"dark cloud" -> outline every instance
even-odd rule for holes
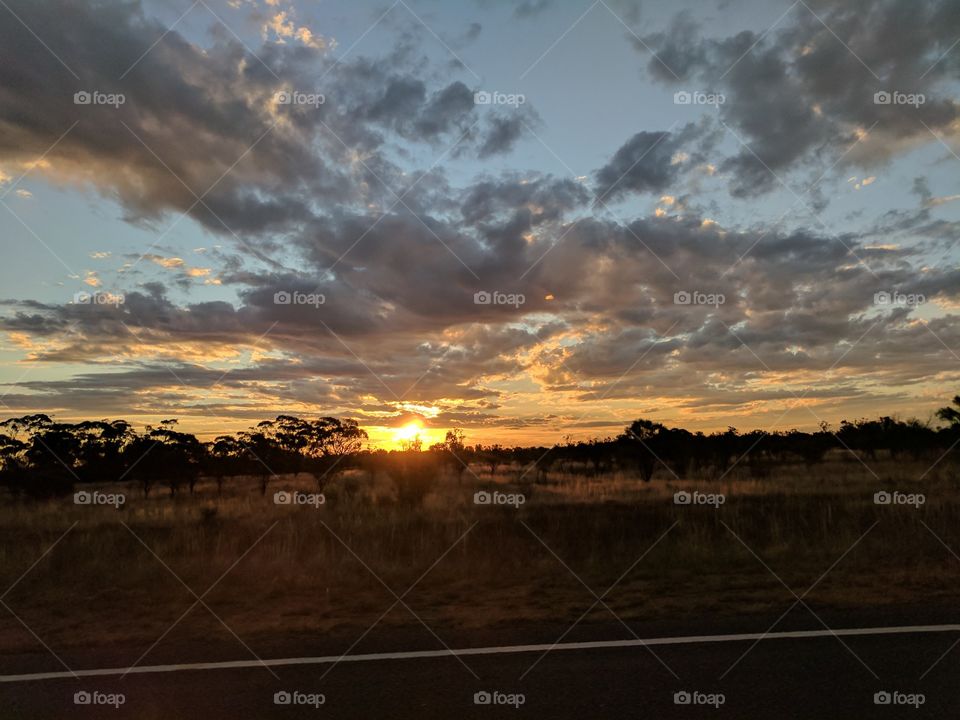
[[[678,178],[681,172],[691,163],[696,164],[702,157],[702,152],[694,148],[693,141],[704,137],[704,126],[689,124],[678,132],[660,131],[642,131],[636,134],[617,150],[609,162],[595,173],[596,184],[595,191],[597,198],[603,202],[613,201],[630,191],[641,193],[660,193],[668,189]],[[688,149],[694,154],[686,153],[685,157],[678,154]]]
[[[482,180],[472,185],[464,194],[464,199],[460,209],[463,219],[467,224],[474,225],[518,212],[523,209],[529,210],[531,222],[536,223],[559,219],[563,212],[573,210],[586,204],[590,197],[582,184],[571,180],[557,180],[548,176],[531,180],[523,178],[503,178]]]
[[[454,128],[461,129],[475,107],[473,93],[461,82],[454,82],[442,90],[435,93],[416,121],[416,128],[418,136],[429,139],[436,138],[449,132]]]
[[[824,170],[840,160],[868,167],[887,161],[891,156],[932,140],[931,131],[953,132],[960,110],[947,85],[956,77],[958,57],[945,54],[960,33],[960,12],[950,0],[825,0],[806,7],[802,4],[793,7],[775,30],[764,35],[746,30],[725,38],[713,38],[688,14],[677,14],[668,31],[648,35],[637,48],[655,51],[647,66],[651,76],[676,88],[724,94],[725,102],[718,107],[719,117],[745,145],[720,166],[732,176],[731,193],[745,199],[781,186],[781,175],[804,165]],[[877,104],[873,95],[881,91],[925,95],[925,102],[919,105]]]
[[[609,163],[596,172],[597,188],[597,196],[602,200],[610,200],[630,190],[641,192],[660,192],[667,188],[677,177],[677,169],[672,159],[679,145],[675,139],[671,141],[671,133],[642,131],[636,134],[619,149]]]
[[[564,211],[583,207],[586,197],[578,183],[542,177],[528,183],[483,181],[464,194],[462,212],[479,234],[467,233],[453,219],[415,217],[400,213],[376,222],[375,216],[330,218],[298,237],[301,274],[244,274],[223,278],[238,285],[241,302],[174,303],[158,285],[128,295],[120,307],[8,301],[0,327],[38,344],[31,350],[37,362],[106,363],[110,379],[98,397],[94,371],[64,380],[33,382],[29,390],[68,406],[101,408],[117,389],[151,391],[149,401],[168,410],[189,390],[200,391],[213,371],[199,367],[209,357],[228,357],[255,347],[260,357],[225,376],[223,390],[274,403],[279,396],[356,408],[367,397],[441,402],[453,396],[475,402],[492,394],[484,378],[528,373],[546,388],[581,393],[585,401],[609,390],[610,397],[698,395],[703,402],[719,408],[727,392],[731,402],[757,402],[769,397],[769,388],[755,389],[752,379],[767,372],[829,371],[839,362],[844,377],[879,378],[888,383],[913,384],[942,368],[944,345],[960,342],[957,327],[947,318],[931,320],[928,332],[910,307],[876,307],[876,292],[923,294],[928,300],[955,303],[960,297],[960,271],[923,268],[923,254],[873,250],[858,236],[829,237],[806,231],[775,233],[727,230],[697,218],[639,218],[626,225],[592,218],[564,219]],[[553,197],[567,199],[544,208],[543,227],[552,231],[541,238],[522,239],[522,209]],[[474,293],[481,290],[523,293],[527,302],[517,308],[474,304]],[[715,306],[676,305],[674,295],[681,290],[723,294],[726,302]],[[813,397],[852,397],[861,391],[839,382],[818,387]],[[276,302],[276,293],[324,294],[322,304]],[[323,270],[354,242],[359,229],[369,230],[322,284]],[[164,363],[165,347],[179,347],[182,359]],[[715,386],[718,374],[724,377],[724,393]],[[857,261],[868,256],[872,272]],[[138,365],[118,373],[114,366]],[[464,264],[484,278],[479,283]]]
[[[653,77],[665,82],[688,80],[695,72],[708,66],[706,47],[700,36],[700,27],[688,11],[680,11],[672,20],[668,31],[650,34],[644,40],[632,36],[631,41],[637,50],[643,53],[649,53],[651,47],[656,48],[655,55],[648,64],[648,70]]]
[[[269,219],[281,227],[305,217],[310,194],[337,197],[349,183],[320,157],[302,152],[302,121],[268,133],[273,123],[266,110],[279,84],[258,62],[240,63],[245,53],[237,43],[216,46],[205,52],[172,31],[134,66],[134,62],[167,30],[132,4],[78,4],[14,2],[14,9],[27,25],[43,28],[47,45],[80,75],[75,79],[49,51],[21,28],[5,22],[0,29],[0,137],[0,153],[5,161],[26,162],[46,152],[54,175],[60,179],[92,184],[125,205],[132,217],[153,217],[167,210],[190,211],[194,218],[218,232],[225,232],[221,219],[237,231],[262,228]],[[125,94],[126,102],[118,107],[74,104],[74,94],[80,91]],[[270,60],[297,65],[297,54],[264,53]],[[196,200],[222,177],[203,203]],[[75,120],[78,124],[51,149]],[[237,164],[255,142],[256,148]],[[131,68],[123,80],[118,79],[126,68]],[[281,195],[270,190],[285,187]]]
[[[551,0],[521,0],[515,4],[513,13],[516,18],[528,18],[536,16],[548,9],[553,4]]]
[[[375,60],[358,55],[340,64],[315,48],[266,42],[254,54],[229,35],[204,48],[146,15],[137,3],[81,4],[14,0],[11,7],[30,27],[42,27],[47,49],[15,22],[0,25],[0,156],[8,163],[26,163],[45,153],[53,178],[92,186],[122,203],[131,222],[148,222],[167,212],[187,213],[207,229],[218,234],[258,235],[289,231],[317,216],[319,209],[336,205],[365,207],[371,200],[391,202],[390,189],[403,185],[403,173],[386,145],[404,141],[441,147],[453,142],[476,122],[472,92],[459,80],[434,88],[421,78],[422,59],[402,43]],[[466,136],[464,148],[485,157],[509,151],[523,131],[518,117],[494,117],[488,121],[485,132]],[[126,101],[118,107],[74,104],[75,92],[123,93]],[[277,94],[323,97],[312,103],[277,104]],[[53,53],[80,76],[75,79]]]
[[[465,33],[461,44],[467,44],[479,37],[482,31],[482,24],[478,22],[471,22],[466,32]]]
[[[514,146],[517,141],[528,129],[531,119],[525,111],[519,110],[512,113],[503,113],[492,116],[487,122],[480,141],[479,156],[482,160],[494,155],[508,153]]]

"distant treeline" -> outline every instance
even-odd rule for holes
[[[205,444],[194,435],[176,430],[177,420],[164,420],[157,427],[147,426],[142,434],[124,419],[59,423],[43,413],[5,420],[0,425],[0,484],[17,494],[48,496],[70,493],[75,483],[133,481],[140,483],[145,496],[157,485],[164,485],[173,496],[185,485],[192,493],[200,476],[214,477],[221,489],[225,477],[254,475],[260,478],[263,493],[270,478],[283,473],[327,473],[336,462],[361,451],[367,436],[355,420],[327,417],[309,420],[283,415],[234,435],[222,435]]]
[[[632,472],[649,482],[657,471],[679,478],[695,473],[718,477],[739,463],[755,476],[766,476],[773,465],[792,462],[815,466],[833,449],[848,451],[868,461],[883,453],[893,458],[906,456],[916,459],[948,453],[960,439],[960,396],[936,414],[947,425],[938,429],[915,419],[903,421],[889,417],[841,423],[836,431],[823,424],[818,432],[789,431],[740,433],[735,429],[709,434],[668,427],[643,418],[635,421],[617,438],[544,447],[467,446],[462,429],[449,430],[444,441],[423,452],[418,439],[404,451],[364,450],[367,434],[355,420],[330,417],[308,420],[286,415],[260,423],[249,430],[203,442],[193,435],[176,430],[177,420],[166,420],[139,433],[124,420],[60,423],[41,413],[0,422],[0,485],[16,495],[47,497],[70,493],[77,483],[129,481],[139,483],[145,496],[156,486],[165,486],[173,496],[186,486],[191,493],[201,476],[214,479],[220,491],[227,477],[256,476],[263,494],[272,478],[285,473],[311,473],[320,487],[340,471],[352,468],[389,472],[398,478],[446,471],[461,481],[465,473],[496,475],[498,468],[510,466],[530,482],[548,482],[550,473],[559,471],[595,474],[617,470]]]

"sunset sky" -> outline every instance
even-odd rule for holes
[[[880,414],[927,419],[960,390],[960,101],[960,15],[953,0],[670,0],[375,0],[145,0],[141,2],[6,0],[0,5],[0,416],[45,412],[61,420],[122,417],[140,425],[174,417],[199,436],[237,430],[278,414],[355,416],[377,444],[391,445],[418,423],[427,444],[462,426],[469,442],[524,444],[615,435],[637,416],[698,430],[803,428]]]

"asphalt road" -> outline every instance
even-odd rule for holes
[[[487,718],[496,717],[561,719],[626,718],[943,718],[960,716],[960,644],[960,631],[949,630],[939,632],[775,638],[685,642],[644,647],[596,647],[550,651],[531,650],[451,657],[409,657],[333,663],[154,672],[117,676],[0,682],[0,718],[6,719],[99,718],[173,719],[350,718]],[[589,641],[595,629],[602,640],[630,637],[622,628],[618,636],[612,628],[583,628],[565,640]],[[3,672],[64,670],[53,662],[18,664],[5,657]],[[74,704],[77,692],[98,693],[97,700],[116,703],[123,694],[122,706]],[[476,693],[501,693],[493,705],[475,704]],[[274,694],[286,692],[303,704],[277,705]],[[874,697],[877,692],[890,692],[893,704],[876,705]],[[108,666],[85,663],[74,657],[69,661],[74,670]],[[675,693],[690,692],[691,704],[676,704]],[[809,623],[804,631],[823,631],[823,626]],[[391,638],[381,636],[375,643],[385,646]],[[304,657],[272,654],[261,657]]]

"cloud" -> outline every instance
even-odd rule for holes
[[[278,410],[340,412],[382,420],[408,403],[439,408],[436,421],[554,428],[559,418],[574,421],[582,404],[603,402],[602,417],[582,426],[610,427],[613,404],[719,414],[777,405],[803,389],[817,402],[866,403],[889,388],[952,383],[958,374],[946,348],[960,343],[954,309],[960,299],[960,276],[951,264],[930,261],[956,238],[957,223],[933,220],[930,209],[958,198],[934,195],[923,177],[913,180],[918,207],[889,209],[862,232],[768,225],[712,205],[696,186],[727,178],[734,197],[751,200],[793,171],[821,171],[861,137],[842,164],[860,189],[873,183],[885,159],[932,139],[917,119],[949,138],[956,120],[954,103],[937,96],[958,61],[949,55],[918,86],[931,100],[916,110],[875,105],[869,73],[799,5],[768,38],[749,31],[713,39],[688,15],[677,16],[666,33],[644,38],[660,57],[647,67],[659,81],[700,87],[726,94],[728,101],[693,124],[644,128],[614,142],[599,169],[574,179],[487,161],[517,149],[542,121],[531,105],[477,108],[471,88],[419,52],[412,31],[374,57],[353,54],[336,64],[280,3],[270,12],[268,36],[255,54],[229,37],[170,31],[136,4],[54,4],[8,0],[83,79],[79,85],[43,46],[9,24],[0,26],[0,160],[7,168],[32,168],[36,176],[90,188],[121,205],[126,220],[147,227],[166,215],[184,213],[211,234],[200,268],[191,264],[188,245],[121,254],[124,303],[0,300],[0,324],[28,359],[59,370],[10,384],[6,402],[20,408],[55,407],[97,415],[114,414],[119,402],[142,414],[220,413],[254,419]],[[956,28],[953,16],[932,0],[906,4],[855,2],[815,6],[871,67],[883,69],[884,84],[920,76]],[[118,107],[73,104],[73,94],[83,89],[127,94]],[[922,294],[931,301],[922,308],[874,304],[878,291]],[[684,292],[724,296],[713,305],[674,302]],[[532,17],[548,3],[523,1],[507,10]],[[596,195],[602,204],[623,202],[620,220],[590,203]],[[917,45],[923,22],[940,22],[928,45]],[[294,103],[292,93],[322,93],[324,102]],[[104,270],[73,280],[100,288]],[[162,35],[163,39],[119,81],[117,77]],[[515,298],[513,304],[482,301],[494,293]],[[451,170],[446,157],[469,162]],[[544,392],[555,412],[542,412]]]
[[[408,141],[446,149],[461,137],[457,150],[487,157],[510,151],[523,131],[518,117],[488,117],[477,132],[465,133],[477,120],[471,91],[458,79],[435,87],[421,79],[423,59],[401,42],[374,60],[357,54],[340,64],[314,47],[302,47],[308,39],[286,10],[272,15],[271,26],[280,39],[300,40],[302,44],[267,42],[254,53],[232,37],[215,36],[217,42],[204,47],[146,15],[139,4],[69,5],[12,0],[11,8],[31,27],[44,27],[46,43],[84,78],[77,82],[47,49],[8,23],[0,27],[0,59],[8,69],[0,78],[0,163],[24,166],[45,156],[36,173],[54,180],[92,188],[123,205],[128,221],[149,225],[167,213],[186,213],[210,232],[245,239],[290,231],[337,205],[354,208],[392,200],[383,183],[400,188],[404,176],[390,143]],[[123,93],[126,101],[117,105],[74,105],[75,92]],[[323,96],[324,102],[277,104],[277,93]],[[58,143],[53,142],[71,126],[64,118],[80,120]]]
[[[619,148],[609,162],[595,173],[595,193],[600,201],[609,202],[618,199],[630,191],[641,193],[662,193],[675,183],[686,166],[701,162],[701,153],[695,151],[695,157],[680,150],[685,147],[692,148],[691,144],[698,139],[705,138],[704,126],[689,124],[678,132],[661,131],[657,132],[643,131],[637,133]]]
[[[950,196],[933,197],[929,198],[924,204],[925,207],[935,207],[960,200],[960,194],[948,195]]]
[[[487,122],[480,141],[478,156],[483,159],[496,155],[510,152],[521,136],[528,131],[531,125],[537,122],[536,114],[524,107],[522,107],[510,113],[502,113],[491,116]]]
[[[182,258],[176,257],[165,257],[154,255],[145,255],[144,258],[149,260],[162,267],[167,269],[180,268],[185,264]]]
[[[737,198],[750,198],[780,186],[781,174],[805,167],[821,172],[835,163],[871,168],[883,164],[892,157],[934,140],[930,130],[954,137],[960,127],[960,108],[947,87],[957,68],[957,59],[945,54],[960,32],[960,18],[948,0],[857,0],[853,2],[827,0],[810,10],[801,4],[791,9],[774,30],[764,35],[746,30],[724,38],[707,37],[699,23],[685,12],[676,15],[668,31],[648,35],[636,45],[645,53],[655,51],[646,66],[652,78],[672,86],[696,82],[706,91],[725,94],[725,102],[718,107],[719,119],[746,145],[719,165],[722,172],[731,174],[730,192]],[[873,95],[881,91],[925,96],[917,106],[876,103]]]
[[[552,5],[552,0],[521,0],[515,4],[513,13],[516,18],[529,18],[537,16],[547,9]]]
[[[873,387],[919,383],[943,369],[944,345],[915,320],[915,309],[874,305],[877,291],[919,293],[946,306],[960,299],[960,272],[928,267],[921,252],[875,248],[855,236],[832,237],[806,232],[742,231],[699,217],[638,217],[626,224],[592,218],[566,218],[589,202],[580,183],[544,177],[480,182],[463,193],[460,218],[390,214],[370,230],[376,215],[328,217],[294,237],[301,273],[222,272],[222,282],[239,290],[239,302],[174,303],[159,284],[128,293],[122,306],[8,303],[0,328],[23,339],[36,362],[92,363],[103,367],[70,378],[22,383],[19,401],[29,404],[56,396],[59,403],[88,411],[105,407],[116,392],[136,388],[140,412],[172,411],[194,392],[195,410],[225,407],[236,396],[262,411],[284,401],[341,407],[351,414],[366,412],[371,397],[391,402],[444,403],[456,398],[462,413],[483,424],[481,403],[501,396],[497,384],[525,380],[572,403],[654,396],[680,409],[696,401],[719,412],[789,398],[782,383],[822,400],[861,397]],[[524,294],[527,301],[517,308],[474,304],[474,293],[482,289]],[[727,300],[718,306],[677,305],[673,296],[681,290],[723,294]],[[930,318],[928,327],[950,346],[960,341],[956,323],[946,316]],[[218,358],[236,364],[215,391],[215,369],[204,366]],[[277,302],[278,293],[325,296],[322,304]],[[366,236],[341,260],[335,275],[322,272],[366,230]],[[551,232],[523,239],[532,222]],[[176,387],[166,366],[184,379],[188,387]],[[834,383],[820,377],[830,369],[838,374]],[[857,261],[868,257],[873,274]]]
[[[336,42],[316,34],[305,26],[298,26],[293,19],[294,12],[292,8],[274,13],[263,26],[262,33],[264,38],[272,37],[275,42],[283,44],[288,40],[297,40],[305,46],[320,50],[334,49]],[[267,3],[275,5],[278,3]]]

